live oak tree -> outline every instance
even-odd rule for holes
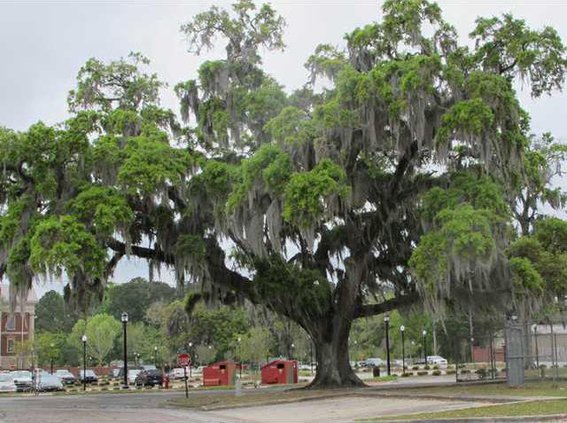
[[[182,27],[190,43],[189,50],[198,54],[220,39],[227,46],[224,59],[203,62],[196,78],[176,85],[183,123],[176,122],[174,113],[159,107],[158,93],[164,86],[155,75],[143,72],[148,60],[138,54],[107,64],[91,58],[79,72],[78,88],[68,95],[72,118],[57,127],[35,124],[25,133],[0,130],[1,186],[0,269],[22,293],[29,288],[35,275],[68,275],[67,297],[84,307],[93,293],[101,295],[105,281],[120,259],[131,254],[146,260],[154,271],[165,265],[174,268],[179,283],[200,286],[187,300],[188,311],[202,298],[227,302],[247,300],[294,320],[312,337],[319,366],[313,386],[362,385],[349,366],[348,341],[352,320],[395,310],[422,301],[438,315],[445,307],[508,295],[513,285],[505,250],[514,233],[512,222],[518,201],[530,178],[524,162],[529,150],[529,116],[520,106],[513,84],[521,78],[536,98],[563,86],[566,61],[564,45],[554,29],[533,30],[510,15],[478,20],[470,37],[474,47],[459,46],[456,30],[444,20],[438,5],[422,0],[385,1],[382,21],[347,33],[345,50],[322,44],[308,60],[309,84],[289,95],[262,68],[261,50],[282,50],[284,21],[268,4],[257,8],[251,0],[240,0],[228,11],[213,7]],[[319,79],[326,79],[325,90],[316,90]]]

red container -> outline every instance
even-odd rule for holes
[[[261,376],[262,384],[293,384],[298,382],[298,366],[297,361],[291,360],[275,360],[261,367]]]
[[[210,386],[231,385],[235,385],[236,369],[236,363],[229,361],[221,361],[208,366],[203,369],[203,386]]]

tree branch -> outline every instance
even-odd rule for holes
[[[415,302],[419,300],[419,296],[417,292],[413,292],[403,296],[397,297],[390,299],[378,304],[370,304],[362,305],[358,306],[354,313],[354,318],[369,317],[391,311],[396,309],[414,304]]]

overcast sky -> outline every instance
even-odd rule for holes
[[[193,78],[198,65],[203,59],[193,57],[186,52],[186,43],[178,28],[197,13],[207,9],[213,4],[228,6],[229,1],[40,1],[19,1],[9,2],[0,0],[0,125],[18,130],[24,130],[38,119],[50,124],[63,120],[66,116],[66,93],[74,87],[76,72],[90,56],[109,61],[125,56],[131,51],[143,52],[151,61],[151,69],[172,87],[178,82]],[[265,59],[265,68],[290,91],[305,82],[307,74],[303,65],[318,43],[343,44],[343,35],[357,27],[379,19],[381,1],[343,0],[278,0],[270,2],[287,20],[285,39],[287,47],[284,53],[269,53]],[[468,0],[439,0],[447,20],[455,26],[463,38],[473,29],[475,17],[497,15],[508,12],[526,20],[531,27],[540,28],[546,25],[554,26],[567,43],[567,0]],[[567,139],[566,95],[562,93],[532,101],[527,93],[521,92],[522,103],[532,115],[532,130],[536,133],[549,131],[562,140]],[[126,281],[133,277],[147,275],[143,265],[136,263],[119,267],[114,279]],[[176,110],[175,98],[167,90],[163,95],[163,104]],[[46,285],[38,289],[39,296],[53,285]],[[165,274],[163,279],[171,279],[170,275]]]

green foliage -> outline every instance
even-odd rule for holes
[[[464,134],[467,136],[480,136],[489,131],[494,119],[493,113],[489,106],[479,99],[463,100],[454,105],[443,117],[443,123],[439,133],[439,138],[442,143],[446,142],[453,133]]]
[[[178,183],[183,179],[191,163],[189,154],[181,150],[171,148],[168,144],[161,142],[153,137],[140,136],[128,140],[125,149],[126,158],[118,173],[118,180],[133,194],[151,194],[164,189],[167,184]]]
[[[344,171],[341,167],[329,160],[322,160],[310,172],[299,172],[292,174],[286,187],[285,192],[285,198],[283,216],[286,220],[294,223],[301,227],[308,227],[328,213],[332,213],[329,200],[333,197],[343,199],[347,197],[350,192]]]
[[[290,157],[280,147],[273,145],[264,145],[258,150],[254,156],[242,162],[241,171],[241,180],[235,186],[228,199],[227,208],[231,210],[244,201],[249,192],[253,189],[256,183],[260,183],[270,191],[277,194],[281,194],[287,183],[292,171],[292,166]]]
[[[329,282],[316,270],[302,269],[297,266],[285,263],[280,258],[273,256],[267,259],[258,261],[255,266],[257,273],[253,281],[255,290],[263,300],[270,308],[287,316],[304,315],[313,318],[325,316],[331,306],[331,288]]]
[[[154,303],[158,302],[167,303],[171,302],[176,296],[175,289],[162,282],[150,282],[141,278],[136,278],[124,284],[112,284],[107,288],[101,310],[119,320],[123,311],[129,313],[129,321],[136,323],[145,321],[148,308]]]
[[[97,314],[86,321],[82,319],[76,322],[70,334],[70,341],[78,350],[82,350],[83,345],[81,340],[83,335],[87,335],[87,353],[95,359],[98,365],[102,365],[114,346],[114,342],[121,330],[121,322],[109,315],[105,314]]]
[[[62,296],[55,291],[51,290],[41,297],[36,305],[35,312],[37,318],[35,322],[35,331],[40,332],[61,333],[70,331],[74,324],[76,319],[73,313],[68,309]]]
[[[61,276],[64,270],[70,275],[81,273],[93,278],[104,276],[106,255],[106,251],[97,241],[84,225],[71,216],[63,216],[59,218],[52,217],[41,220],[36,226],[30,245],[30,262],[35,270],[45,274],[52,273],[57,276]]]
[[[100,236],[108,236],[112,235],[117,227],[127,228],[132,223],[134,216],[132,211],[124,198],[114,188],[92,185],[80,192],[75,199],[71,201],[69,208],[78,219],[88,225],[92,226],[95,233]]]

